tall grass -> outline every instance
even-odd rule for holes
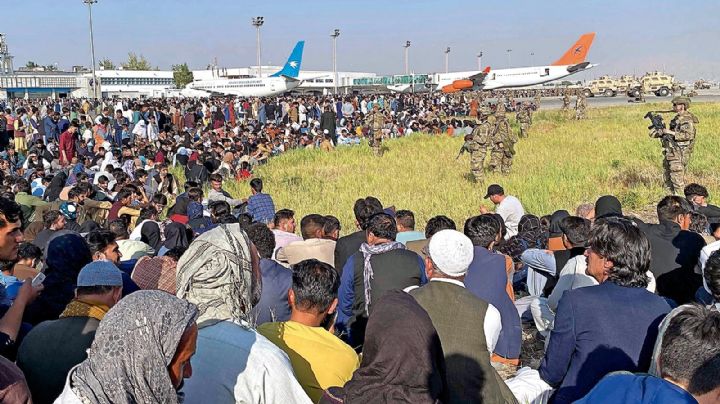
[[[386,151],[383,157],[376,158],[367,146],[342,148],[330,153],[314,150],[291,151],[256,169],[255,175],[263,179],[266,191],[273,196],[277,207],[294,209],[298,218],[310,213],[333,214],[341,220],[344,234],[354,229],[353,203],[358,198],[370,195],[378,197],[384,205],[413,211],[420,229],[431,216],[445,213],[460,225],[467,217],[477,214],[481,204],[491,207],[490,203],[482,199],[488,184],[496,183],[502,184],[507,193],[519,197],[528,212],[540,215],[562,208],[573,212],[579,203],[594,202],[600,195],[613,194],[620,199],[625,209],[635,211],[650,211],[665,194],[662,181],[662,155],[659,140],[648,138],[648,122],[642,118],[647,110],[669,109],[669,103],[649,104],[588,110],[589,119],[582,121],[571,120],[559,111],[541,111],[535,114],[529,138],[519,140],[511,175],[488,174],[483,184],[475,184],[469,175],[469,157],[467,153],[456,162],[455,157],[462,143],[461,139],[442,136],[417,135],[385,142]],[[707,186],[712,196],[720,200],[720,178],[716,174],[718,146],[720,139],[720,103],[693,104],[692,110],[700,119],[697,141],[686,182],[696,181]],[[232,182],[224,187],[236,197],[249,195],[249,184]],[[673,115],[669,114],[665,116],[667,123]]]

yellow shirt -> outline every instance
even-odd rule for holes
[[[338,338],[321,327],[310,327],[293,321],[266,323],[259,326],[257,331],[276,345],[287,354],[291,362],[298,381],[311,399],[317,403],[326,389],[335,386],[341,387],[351,379],[353,373],[359,366],[359,358],[353,349]]]

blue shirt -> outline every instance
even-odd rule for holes
[[[269,223],[274,220],[275,212],[275,207],[272,199],[270,195],[263,193],[257,193],[257,194],[250,196],[248,200],[247,211],[252,217],[254,221],[264,223]]]
[[[581,404],[604,403],[673,404],[693,404],[697,402],[691,394],[677,386],[663,379],[643,374],[636,375],[628,372],[617,372],[606,376],[583,398],[575,402]]]
[[[288,303],[288,291],[292,286],[292,270],[284,267],[275,261],[265,258],[261,258],[260,263],[260,269],[262,277],[262,289],[260,299],[257,305],[253,307],[253,314],[256,319],[256,325],[271,322],[280,322],[290,320],[291,310]]]
[[[398,232],[396,236],[396,241],[401,243],[405,245],[410,241],[421,240],[425,239],[425,236],[423,232],[415,231],[407,231],[403,232]]]

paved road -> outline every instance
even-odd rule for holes
[[[609,97],[599,96],[601,97],[592,97],[587,99],[589,107],[603,107],[629,105],[637,105],[637,103],[630,103],[628,98],[623,96]],[[562,106],[562,100],[560,97],[554,98],[543,98],[541,102],[541,109],[560,109]],[[699,94],[698,96],[692,97],[692,102],[720,102],[720,94]],[[651,95],[646,97],[646,103],[665,102],[669,103],[672,97],[658,97]],[[571,100],[571,108],[574,108],[575,99],[574,96]]]

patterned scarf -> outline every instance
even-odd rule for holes
[[[373,269],[370,262],[373,255],[381,254],[398,249],[405,249],[405,246],[401,242],[391,241],[390,242],[371,246],[367,243],[363,243],[360,248],[360,252],[362,252],[364,260],[363,277],[365,300],[365,311],[366,315],[369,315],[369,306],[371,302],[371,281],[374,277]]]
[[[65,309],[60,315],[59,318],[72,317],[89,317],[101,321],[110,308],[106,305],[93,303],[82,301],[76,298],[69,303]]]

